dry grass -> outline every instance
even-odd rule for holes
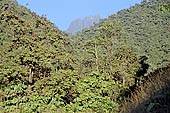
[[[133,92],[132,93],[130,97],[126,99],[121,108],[121,113],[170,113],[170,65],[167,66],[167,67],[159,69],[149,75],[149,79],[142,85],[139,87]]]

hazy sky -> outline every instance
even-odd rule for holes
[[[122,9],[127,8],[135,4],[135,3],[139,3],[143,0],[17,0],[20,5],[23,5],[30,9],[34,12],[41,16],[42,15],[44,14],[47,15],[47,18],[57,25],[58,28],[62,30],[66,30],[68,27],[71,21],[72,21],[78,18],[82,18],[86,16],[99,14],[102,17],[106,17]]]

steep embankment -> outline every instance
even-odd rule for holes
[[[137,91],[132,92],[131,97],[126,99],[127,100],[123,103],[123,107],[121,108],[122,112],[123,113],[147,113],[145,112],[154,113],[169,113],[170,111],[170,107],[169,109],[170,103],[170,65],[166,66],[168,67],[161,68],[157,70],[156,70],[147,76],[150,76],[148,80],[144,81],[146,82],[140,86],[135,90]]]

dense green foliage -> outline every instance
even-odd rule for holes
[[[170,11],[165,11],[161,9],[161,6],[164,5],[168,6],[169,1],[167,0],[151,0],[147,2],[145,1],[144,0],[141,4],[137,4],[127,9],[125,9],[120,11],[116,14],[111,15],[108,19],[104,19],[101,23],[95,25],[95,26],[88,30],[84,30],[84,31],[77,34],[74,38],[78,39],[80,41],[91,39],[95,33],[97,28],[98,28],[103,25],[101,24],[108,21],[117,20],[119,21],[121,26],[123,26],[126,39],[127,43],[125,43],[132,47],[133,47],[139,56],[147,56],[148,58],[147,62],[150,66],[150,71],[152,71],[157,68],[160,67],[166,66],[170,61],[170,33],[168,30],[169,24],[170,26],[170,21],[169,17],[170,15]]]
[[[169,33],[165,27],[169,24],[168,15],[169,17],[169,12],[161,12],[157,10],[161,2],[159,0],[141,3],[134,6],[129,9],[121,10],[117,15],[113,15],[97,24],[89,30],[85,30],[72,37],[56,28],[46,17],[41,17],[32,12],[24,7],[17,5],[15,2],[7,0],[1,0],[0,3],[0,110],[3,112],[19,112],[24,113],[37,112],[50,112],[69,113],[78,112],[102,113],[119,112],[121,104],[125,97],[126,92],[130,90],[131,87],[135,87],[143,79],[143,75],[147,72],[140,73],[146,68],[142,66],[146,63],[139,57],[146,55],[148,58],[148,62],[151,67],[150,69],[158,68],[160,66],[166,66],[170,59],[169,56]]]
[[[26,101],[26,96],[30,95],[27,90],[33,86],[36,82],[46,77],[50,77],[52,73],[56,72],[58,68],[61,69],[67,69],[72,68],[72,59],[66,49],[68,45],[68,43],[65,38],[61,35],[59,30],[53,27],[53,24],[44,17],[40,17],[33,13],[32,13],[27,9],[23,7],[19,6],[11,1],[1,1],[0,6],[1,10],[0,11],[0,51],[1,51],[0,56],[0,83],[2,99],[4,101],[3,106],[11,106],[15,105],[21,101],[21,103]]]
[[[170,33],[168,30],[168,28],[170,24],[170,11],[166,11],[160,10],[158,9],[163,5],[168,5],[169,1],[163,0],[151,0],[148,2],[144,1],[140,4],[136,4],[136,5],[128,9],[123,9],[125,10],[120,11],[115,15],[110,16],[109,19],[115,19],[115,18],[119,19],[126,32],[126,35],[128,39],[128,43],[132,46],[137,49],[137,53],[140,55],[146,55],[148,58],[148,62],[150,65],[150,69],[156,69],[159,67],[166,66],[170,61]]]
[[[124,32],[122,28],[117,21],[113,20],[115,21],[106,21],[101,24],[101,26],[96,27],[94,33],[90,39],[83,40],[82,42],[79,42],[81,46],[82,51],[78,51],[80,55],[79,57],[81,58],[80,61],[81,73],[84,73],[94,71],[100,72],[105,74],[115,76],[115,79],[119,79],[123,81],[124,84],[126,81],[132,82],[133,80],[131,81],[131,77],[133,79],[140,66],[139,61],[136,54],[135,54],[133,49],[125,45],[126,40],[125,39],[123,35],[123,31]],[[123,80],[125,76],[126,80],[124,80]],[[132,83],[128,83],[126,84],[130,84]]]
[[[35,82],[38,78],[42,78],[50,74],[50,70],[51,72],[55,71],[55,67],[65,68],[69,68],[69,66],[71,58],[66,50],[65,44],[67,43],[64,37],[60,35],[58,29],[54,28],[52,23],[51,23],[43,17],[39,17],[37,16],[33,13],[31,13],[27,10],[12,3],[6,6],[6,4],[2,2],[1,4],[2,8],[0,15],[1,19],[0,18],[1,38],[1,44],[0,48],[1,52],[1,81],[4,81],[4,83],[9,85],[8,81],[13,82],[18,81],[32,84],[33,80]],[[20,10],[20,12],[18,11],[16,10]],[[61,58],[66,57],[63,59]]]

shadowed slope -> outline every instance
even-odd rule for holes
[[[122,109],[122,113],[148,113],[146,112],[153,113],[169,113],[170,111],[170,107],[169,109],[170,103],[170,65],[166,66],[168,67],[158,69],[149,75],[150,77],[149,79],[134,92],[132,94],[130,98],[126,99],[126,101],[123,105]]]

